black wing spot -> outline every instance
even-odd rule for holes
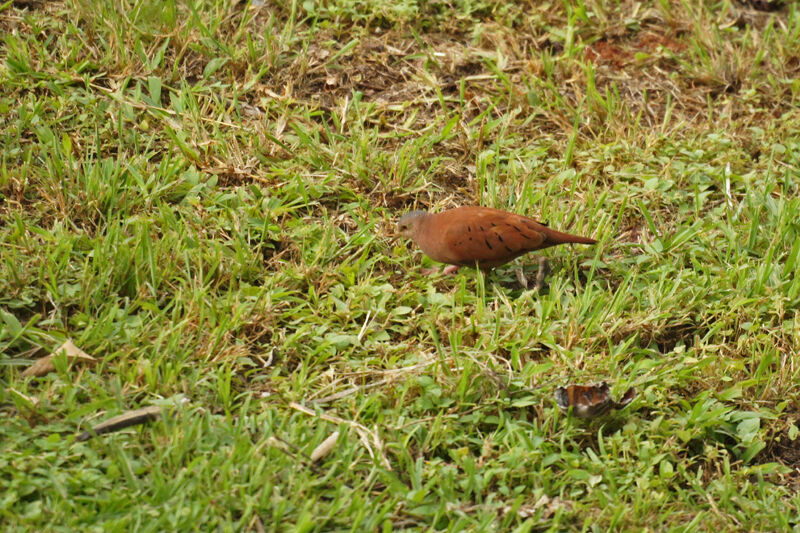
[[[492,222],[490,223],[491,227],[496,227],[497,225],[496,223]]]
[[[499,233],[497,234],[496,235],[498,239],[501,243],[504,242],[504,241],[501,235]]]
[[[471,237],[470,236],[468,240],[470,241],[473,241],[473,238]]]
[[[509,246],[505,245],[504,245],[506,250],[510,253],[513,253],[513,251]]]
[[[467,227],[468,232],[471,232],[471,228],[472,227],[468,226]]]
[[[484,241],[487,247],[491,250],[493,249],[493,248],[489,242],[488,239],[485,239]]]
[[[479,226],[481,231],[483,231],[481,232],[485,231],[484,227],[483,226]]]
[[[522,233],[522,230],[518,227],[516,225],[510,224],[512,228],[516,230],[517,232]]]

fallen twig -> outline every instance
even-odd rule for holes
[[[89,430],[82,433],[75,439],[81,442],[88,440],[94,436],[121,430],[128,427],[145,423],[154,420],[161,414],[162,410],[161,406],[150,406],[127,412],[112,418],[95,426]]]

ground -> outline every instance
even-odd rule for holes
[[[0,398],[0,522],[6,530],[242,530],[246,531],[413,530],[782,530],[800,526],[797,353],[800,348],[800,8],[791,1],[615,1],[401,0],[251,1],[11,0],[0,5]],[[540,253],[553,267],[543,291],[523,289],[514,269],[536,278],[536,253],[486,275],[468,268],[451,277],[422,275],[433,263],[394,232],[393,221],[411,209],[440,210],[471,203],[502,208],[543,220],[556,229],[599,239],[596,246],[556,247]],[[586,421],[558,411],[553,395],[558,385],[608,382],[615,400],[632,386],[638,394],[630,406]],[[164,418],[82,442],[76,435],[118,414],[153,405],[164,407]],[[52,370],[33,377],[23,371],[55,350]],[[67,339],[94,360],[70,358],[57,350]]]

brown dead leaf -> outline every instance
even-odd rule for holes
[[[93,364],[97,363],[97,359],[89,355],[75,345],[72,341],[68,339],[58,348],[48,355],[38,360],[23,372],[22,376],[26,377],[30,376],[37,377],[43,376],[55,370],[53,361],[56,356],[63,351],[69,361],[79,361]]]

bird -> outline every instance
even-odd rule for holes
[[[543,224],[525,216],[493,208],[477,206],[464,206],[433,214],[425,211],[412,211],[399,218],[397,224],[399,233],[413,241],[433,260],[450,265],[441,272],[448,274],[453,273],[463,266],[476,266],[484,271],[503,265],[526,253],[565,243],[596,244],[596,240],[553,230]]]

